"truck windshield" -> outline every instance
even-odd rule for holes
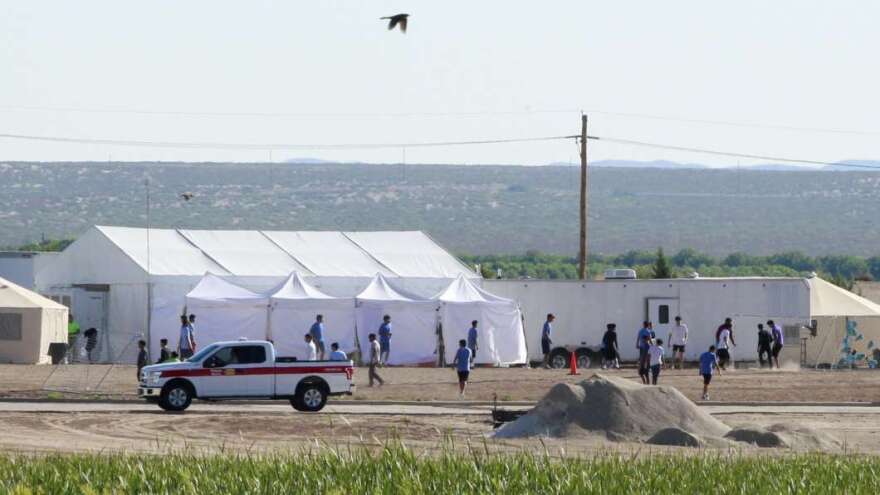
[[[185,361],[190,362],[197,362],[201,360],[211,353],[215,351],[219,346],[216,344],[212,344],[199,351],[190,358]]]

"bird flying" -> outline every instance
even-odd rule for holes
[[[190,192],[185,192],[180,195],[180,196],[183,200],[188,201],[194,197],[194,194]]]
[[[402,33],[406,33],[407,27],[407,19],[410,14],[402,13],[391,16],[383,17],[379,18],[384,21],[385,19],[389,20],[388,26],[388,30],[392,30],[399,25]]]

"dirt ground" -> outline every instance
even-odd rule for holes
[[[488,415],[458,414],[434,415],[333,414],[329,413],[305,414],[291,411],[280,413],[218,413],[195,409],[182,414],[168,414],[157,410],[153,412],[0,413],[0,451],[23,453],[76,452],[141,452],[150,453],[183,452],[197,453],[236,452],[250,453],[318,451],[329,448],[346,450],[359,447],[378,448],[396,440],[420,452],[437,453],[447,450],[476,449],[480,452],[516,452],[547,453],[554,456],[611,454],[642,455],[658,452],[706,453],[697,449],[652,446],[643,444],[610,442],[598,437],[562,439],[531,439],[495,440],[488,435],[493,431]],[[722,414],[717,417],[731,426],[767,426],[781,422],[814,428],[833,435],[845,443],[837,453],[880,454],[880,413],[867,411],[843,414],[753,413]],[[722,454],[733,452],[774,455],[790,452],[784,449],[764,449],[737,444],[717,451]]]
[[[880,402],[880,371],[871,370],[821,371],[806,370],[774,371],[751,369],[736,369],[715,377],[710,391],[712,401],[797,402]],[[57,366],[0,365],[0,398],[61,398],[65,397],[80,398],[102,397],[136,399],[136,374],[134,366],[83,365]],[[453,369],[423,368],[384,368],[379,373],[388,381],[384,387],[368,388],[366,368],[357,368],[354,375],[358,390],[354,396],[336,400],[387,400],[410,401],[457,400],[457,378]],[[472,372],[467,399],[491,401],[496,395],[499,401],[537,401],[554,384],[560,382],[578,382],[598,370],[582,370],[580,376],[569,376],[567,370],[477,368]],[[660,377],[661,384],[674,386],[692,400],[698,400],[701,393],[702,380],[695,369],[664,370]],[[638,381],[636,371],[630,368],[603,372]]]

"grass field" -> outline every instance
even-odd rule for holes
[[[587,459],[557,459],[541,454],[491,454],[475,449],[470,454],[450,452],[439,456],[423,456],[397,443],[376,452],[365,450],[277,456],[172,454],[159,456],[103,455],[0,456],[0,492],[24,494],[107,493],[279,493],[377,493],[506,493],[756,493],[875,493],[880,483],[880,459],[874,457],[823,455],[791,455],[767,457],[747,457],[713,454],[680,456],[666,455],[630,457],[604,456]]]

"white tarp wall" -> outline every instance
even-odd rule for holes
[[[442,305],[440,309],[446,362],[451,364],[459,346],[459,340],[466,339],[473,320],[478,320],[478,346],[475,363],[497,365],[526,363],[527,355],[521,313],[515,301],[499,297],[479,288],[463,277],[458,277],[442,292],[435,297]]]
[[[553,313],[558,317],[554,324],[553,346],[599,346],[607,323],[616,323],[619,347],[623,360],[637,360],[635,339],[642,322],[648,317],[648,301],[661,298],[675,301],[679,313],[689,328],[689,338],[685,358],[692,361],[714,343],[716,329],[726,317],[734,318],[737,347],[732,350],[734,360],[757,360],[757,324],[772,319],[782,326],[809,323],[810,313],[809,287],[800,278],[737,278],[715,279],[696,279],[575,281],[519,280],[484,280],[483,287],[494,294],[513,299],[518,302],[525,318],[525,330],[530,360],[541,359],[540,335],[547,313]],[[658,337],[667,340],[667,334],[658,331]]]
[[[199,349],[213,342],[235,340],[240,338],[255,339],[266,339],[268,330],[268,296],[256,293],[228,282],[217,276],[207,273],[196,287],[186,295],[187,313],[197,315],[194,336]],[[176,348],[178,339],[168,342],[172,348]]]
[[[383,317],[386,313],[392,317],[392,333],[388,363],[394,365],[407,365],[437,362],[437,313],[438,303],[431,301],[415,300],[393,289],[382,275],[376,275],[373,280],[356,298],[357,335],[363,354],[363,359],[369,359],[368,334],[374,333],[378,334],[378,330],[383,321]]]
[[[300,277],[298,273],[292,273],[282,285],[273,291],[270,300],[270,338],[274,343],[278,356],[294,356],[300,359],[307,358],[307,347],[303,338],[315,321],[317,313],[323,315],[324,325],[324,335],[327,357],[329,357],[331,343],[338,342],[341,350],[350,355],[356,348],[356,330],[355,303],[353,298],[336,298],[323,293],[310,285]]]

